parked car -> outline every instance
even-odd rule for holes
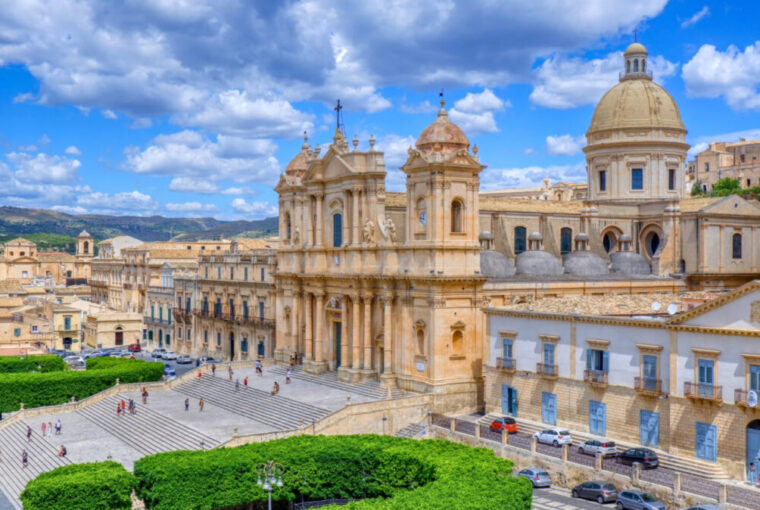
[[[617,488],[613,485],[607,482],[601,481],[589,481],[578,485],[572,489],[572,497],[593,500],[597,501],[600,504],[616,501],[618,493]]]
[[[178,356],[176,359],[176,363],[181,364],[190,364],[193,362],[192,357],[186,354],[184,355]]]
[[[173,351],[166,351],[162,354],[162,358],[165,360],[176,360],[177,358],[177,354]]]
[[[151,353],[151,357],[156,358],[161,358],[164,352],[166,352],[166,349],[162,348],[156,348],[158,349],[154,349]]]
[[[598,453],[605,457],[610,457],[615,456],[617,452],[616,445],[614,442],[606,439],[590,439],[578,446],[579,453],[595,456]]]
[[[209,356],[200,356],[198,359],[200,363],[200,364],[213,363],[221,363],[222,361],[223,360],[219,359]]]
[[[518,432],[517,426],[515,420],[510,417],[501,417],[494,420],[490,425],[490,430],[496,432],[500,432],[505,429],[509,434],[514,434]]]
[[[75,356],[70,356],[66,358],[65,357],[65,362],[71,367],[81,367],[85,366],[86,362],[85,358],[81,356],[73,355]]]
[[[544,468],[526,468],[519,472],[518,476],[526,478],[530,480],[534,488],[537,487],[551,487],[551,479],[549,475]]]
[[[702,504],[704,505],[701,505],[690,507],[683,510],[719,510],[719,507],[715,505],[709,504]]]
[[[139,343],[134,343],[136,344],[130,344],[128,347],[128,351],[133,352],[141,352],[141,347]]]
[[[617,510],[667,510],[666,505],[651,494],[643,491],[633,490],[626,490],[620,492],[618,495],[616,505]]]
[[[618,463],[622,464],[631,465],[636,462],[640,463],[645,468],[656,468],[659,464],[658,456],[653,450],[646,448],[631,448],[619,454],[616,459]]]
[[[546,429],[542,431],[534,433],[533,437],[537,438],[538,442],[558,446],[566,444],[572,444],[572,438],[569,431],[562,429]]]
[[[165,367],[163,376],[166,381],[171,380],[177,377],[175,370],[171,367]]]

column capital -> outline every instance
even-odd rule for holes
[[[359,193],[363,191],[364,189],[365,188],[361,185],[354,185],[351,187],[351,191],[354,193]]]
[[[365,301],[371,302],[374,297],[374,294],[370,292],[362,292],[361,295],[361,299]]]
[[[322,200],[323,199],[325,195],[324,191],[316,191],[314,194],[314,195],[318,200]]]
[[[387,305],[392,303],[395,296],[394,296],[393,292],[387,291],[380,296],[380,298],[383,302],[383,303]]]

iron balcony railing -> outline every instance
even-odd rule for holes
[[[634,386],[635,390],[639,392],[644,393],[656,394],[658,395],[662,393],[662,381],[659,379],[647,377],[635,377]]]
[[[497,368],[504,370],[510,371],[514,371],[516,367],[516,363],[514,358],[499,357],[497,360]]]
[[[718,402],[722,401],[722,386],[704,383],[684,382],[684,394],[687,398],[691,398]]]
[[[588,383],[595,384],[604,385],[608,384],[608,372],[601,370],[586,369],[584,372],[584,381]]]
[[[554,378],[558,376],[558,365],[542,363],[537,363],[536,373],[545,377]]]

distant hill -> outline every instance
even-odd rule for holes
[[[170,218],[159,216],[147,216],[73,215],[51,210],[0,206],[0,243],[22,235],[35,241],[43,241],[45,249],[56,248],[68,251],[73,250],[72,240],[83,230],[87,230],[97,241],[121,235],[128,235],[144,241],[186,240],[209,239],[223,237],[263,237],[278,234],[278,221],[277,217],[254,221],[222,221],[211,218]]]

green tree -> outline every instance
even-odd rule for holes
[[[712,196],[718,197],[722,197],[730,195],[739,193],[741,192],[741,188],[738,180],[728,177],[719,179],[713,186]]]
[[[692,186],[690,194],[692,197],[696,197],[703,196],[702,183],[700,180],[696,180]]]

